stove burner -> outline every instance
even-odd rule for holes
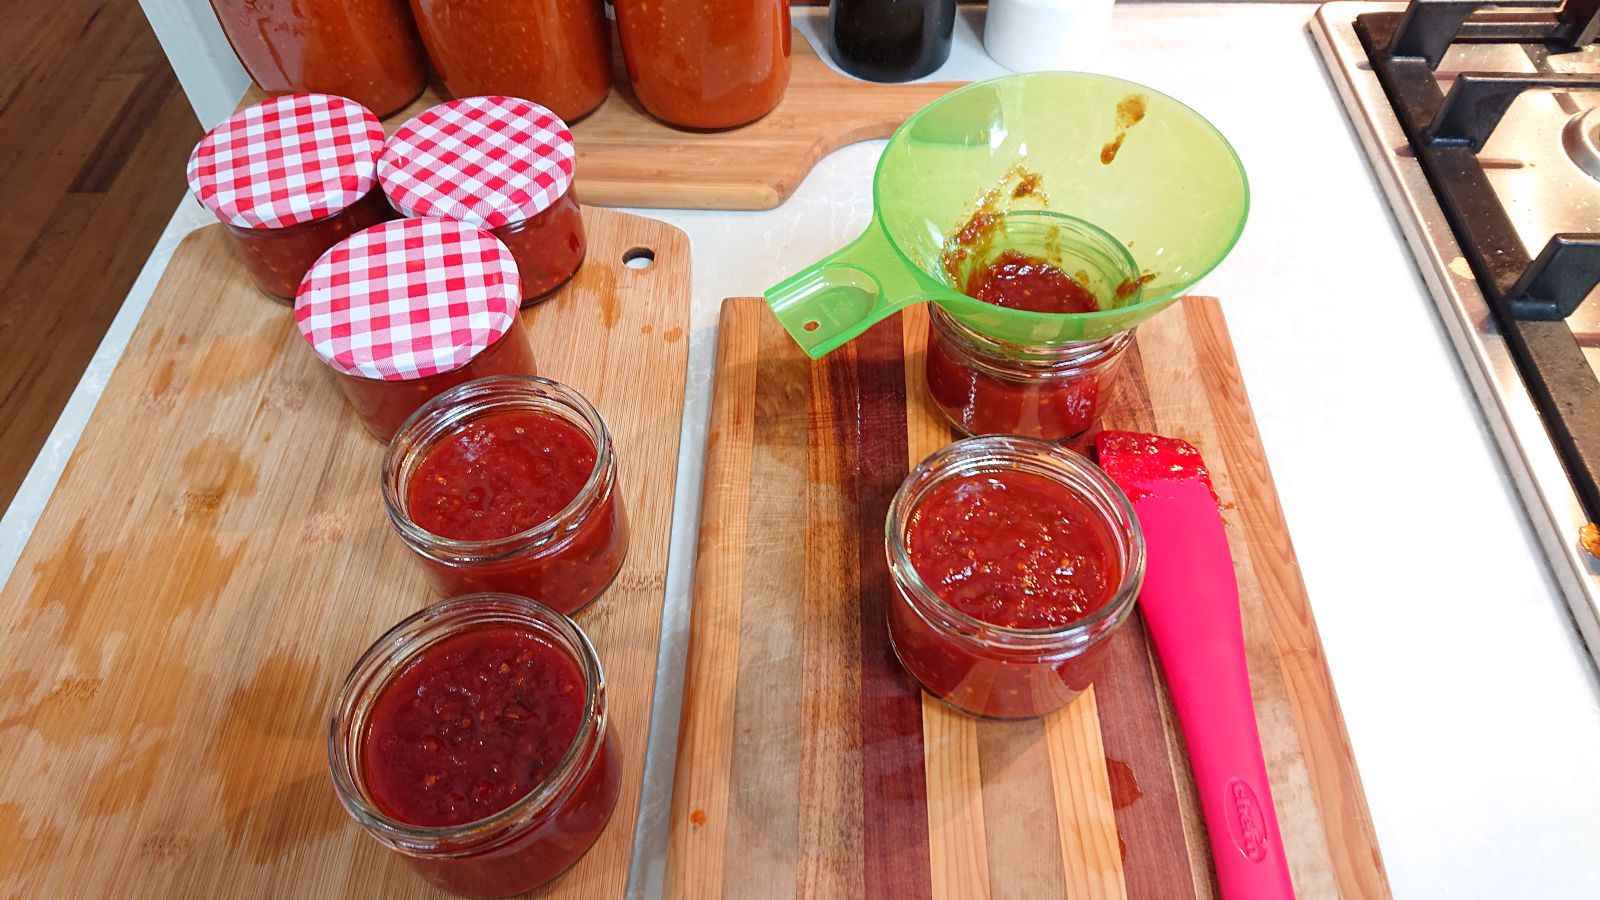
[[[1564,127],[1562,137],[1563,146],[1576,165],[1592,178],[1600,180],[1600,106],[1574,115]]]
[[[1600,90],[1600,74],[1463,72],[1444,94],[1434,71],[1453,42],[1508,42],[1542,44],[1551,55],[1591,44],[1600,28],[1600,0],[1570,0],[1557,12],[1545,0],[1499,0],[1491,11],[1475,0],[1412,0],[1404,12],[1361,13],[1354,28],[1485,297],[1589,518],[1600,521],[1600,383],[1565,320],[1600,281],[1600,234],[1557,234],[1532,258],[1493,188],[1478,154],[1516,97],[1526,90]],[[1600,179],[1600,115],[1578,119],[1574,141],[1585,149],[1573,157],[1586,172]]]

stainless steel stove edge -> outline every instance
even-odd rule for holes
[[[1460,257],[1459,248],[1416,160],[1397,157],[1390,148],[1406,143],[1373,72],[1364,67],[1365,55],[1352,27],[1357,13],[1403,9],[1405,4],[1338,0],[1321,6],[1308,26],[1428,287],[1510,474],[1591,658],[1600,664],[1600,567],[1576,544],[1576,536],[1585,519],[1556,451],[1495,327],[1486,300],[1473,281],[1450,270],[1451,261]]]

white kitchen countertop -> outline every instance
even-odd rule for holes
[[[1404,241],[1305,29],[1314,5],[1184,4],[1118,5],[1108,49],[1094,70],[1139,81],[1185,101],[1213,121],[1238,149],[1250,177],[1254,207],[1242,241],[1198,290],[1221,298],[1298,555],[1397,898],[1600,897],[1600,697],[1594,674]],[[664,635],[662,698],[678,696],[719,302],[723,297],[752,294],[853,239],[870,220],[870,178],[882,141],[851,146],[826,157],[781,208],[766,212],[640,211],[685,229],[694,245],[693,331]],[[9,574],[180,237],[212,220],[195,203],[183,200],[0,526],[0,579]],[[649,896],[658,892],[676,717],[674,703],[658,703],[652,745],[634,891]],[[981,11],[965,10],[952,59],[934,79],[979,79],[1003,73],[980,49]],[[821,46],[822,14],[796,11],[796,20]]]

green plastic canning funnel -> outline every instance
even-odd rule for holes
[[[854,243],[770,288],[764,297],[795,341],[813,358],[824,355],[900,309],[920,302],[936,302],[953,316],[992,337],[1019,343],[1095,340],[1129,329],[1164,308],[1223,260],[1242,232],[1250,201],[1245,173],[1232,147],[1208,121],[1180,102],[1133,82],[1087,73],[1049,72],[1014,75],[971,85],[936,100],[905,122],[890,139],[875,173],[873,223]],[[1046,257],[1090,287],[1100,301],[1097,312],[1049,315],[1003,308],[973,299],[953,288],[942,262],[949,240],[970,220],[985,193],[1001,199],[993,252],[1008,248]],[[1021,172],[1039,176],[1039,191],[1011,190]]]

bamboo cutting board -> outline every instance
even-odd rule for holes
[[[838,148],[864,140],[888,137],[904,120],[932,100],[961,85],[953,82],[888,85],[857,80],[833,71],[797,29],[792,32],[792,73],[786,94],[775,110],[751,125],[720,132],[686,131],[670,127],[650,117],[631,96],[619,49],[612,54],[618,65],[612,92],[597,111],[572,126],[577,153],[576,186],[583,203],[625,207],[751,210],[773,209],[789,197],[819,159]],[[431,86],[415,103],[384,121],[388,132],[444,98]],[[257,103],[266,96],[253,85],[240,106]]]
[[[255,292],[218,225],[189,235],[178,249],[0,599],[0,736],[0,896],[34,898],[441,897],[350,820],[336,800],[327,770],[326,731],[333,693],[361,652],[389,626],[435,599],[421,569],[387,524],[378,489],[383,445],[367,436],[295,328],[289,309]],[[611,211],[584,209],[589,256],[578,276],[559,295],[525,314],[541,373],[572,385],[596,404],[613,432],[633,535],[627,563],[610,591],[577,618],[599,650],[624,771],[621,799],[601,840],[551,893],[584,898],[621,896],[627,877],[654,682],[686,363],[690,260],[687,236],[666,224]],[[623,266],[642,247],[655,255],[649,269]]]
[[[892,657],[884,618],[889,586],[882,531],[889,501],[911,466],[955,437],[924,398],[921,378],[927,312],[913,308],[814,364],[797,350],[760,299],[735,299],[723,305],[666,879],[669,897],[1126,897],[1167,899],[1215,896],[1214,877],[1183,748],[1138,616],[1113,637],[1106,674],[1068,709],[1038,721],[974,721],[919,693]],[[1287,854],[1300,898],[1387,898],[1389,887],[1296,563],[1219,308],[1211,298],[1189,298],[1143,325],[1104,408],[1103,425],[1178,435],[1200,447],[1225,502],[1240,589],[1253,689]]]

